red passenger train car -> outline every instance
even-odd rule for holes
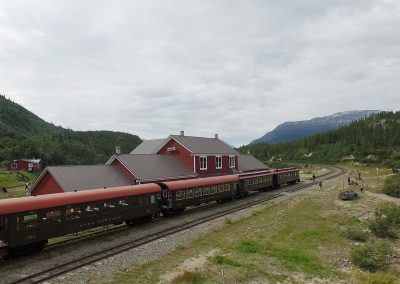
[[[22,254],[42,248],[46,244],[48,239],[104,225],[125,222],[130,225],[143,220],[150,219],[157,210],[157,194],[161,193],[161,188],[156,184],[145,184],[141,185],[131,186],[63,193],[0,200],[0,255],[6,255],[9,251],[13,254]]]
[[[189,179],[120,187],[96,189],[83,191],[43,195],[0,200],[0,256],[4,256],[10,253],[15,255],[24,254],[41,249],[45,246],[49,238],[60,236],[100,226],[125,222],[128,226],[150,220],[153,216],[161,213],[165,216],[175,213],[183,212],[185,208],[206,203],[223,201],[247,195],[252,191],[260,191],[299,181],[299,171],[295,168],[286,168],[288,169],[269,170],[247,173],[204,178]]]

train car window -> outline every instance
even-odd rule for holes
[[[245,186],[248,186],[249,185],[249,181],[250,180],[246,179],[244,181]]]
[[[182,190],[178,191],[176,191],[176,200],[180,200],[185,199],[185,192]]]
[[[91,205],[87,205],[85,208],[85,210],[86,214],[91,215],[97,214],[100,210],[99,205],[95,204]]]
[[[224,184],[224,190],[226,191],[230,191],[230,184]]]
[[[254,178],[254,184],[258,184],[258,178]]]
[[[195,198],[196,197],[198,197],[202,195],[202,189],[200,188],[196,188],[194,191]]]
[[[209,195],[210,193],[210,187],[204,187],[203,190],[203,195]]]
[[[21,230],[36,227],[38,224],[38,217],[37,213],[33,213],[33,212],[22,216],[18,216],[17,219],[17,230]]]
[[[223,192],[224,190],[223,185],[218,185],[218,192]]]
[[[267,180],[267,178],[265,177],[264,178],[263,176],[262,181],[264,184]]]
[[[116,202],[114,201],[107,201],[109,202],[104,202],[103,204],[103,208],[106,209],[112,209],[116,208]]]
[[[141,199],[143,199],[139,196],[135,196],[132,200],[132,206],[135,207],[140,207],[142,203],[143,203]]]
[[[156,198],[156,197],[154,194],[150,196],[150,202],[151,204],[155,204]]]
[[[254,179],[252,178],[249,179],[249,184],[252,185],[254,184]]]
[[[217,191],[217,186],[212,186],[211,189],[211,194],[215,194]]]
[[[60,210],[50,210],[52,211],[47,211],[42,219],[44,221],[47,223],[51,223],[52,224],[61,222],[61,214]]]
[[[81,209],[78,207],[67,206],[65,216],[67,221],[80,219],[81,215]]]
[[[129,206],[128,200],[124,199],[118,201],[118,205],[121,207],[125,207]]]
[[[186,199],[191,198],[193,198],[193,189],[190,189],[186,190]]]

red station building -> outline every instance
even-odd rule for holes
[[[226,175],[241,172],[268,169],[264,164],[253,157],[248,155],[241,155],[234,149],[218,138],[216,133],[213,138],[186,136],[182,130],[179,135],[171,135],[165,139],[145,140],[129,154],[114,154],[105,165],[47,167],[32,186],[30,195],[36,195],[61,192],[78,191],[99,188],[164,181],[177,180],[201,177]]]

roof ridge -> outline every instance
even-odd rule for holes
[[[218,140],[222,141],[222,140],[218,138],[219,139],[217,139],[214,137],[205,137],[195,136],[183,135],[185,136],[179,135],[169,135],[172,137],[185,137],[196,138],[209,139],[213,139]]]
[[[46,168],[53,168],[68,167],[85,167],[83,166],[87,167],[89,166],[94,167],[98,167],[111,166],[109,165],[103,164],[99,164],[97,165],[63,165],[49,166]]]

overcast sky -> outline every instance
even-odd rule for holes
[[[76,130],[106,130],[121,131],[139,135],[143,139],[163,138],[184,129],[186,135],[212,137],[215,132],[229,144],[237,146],[249,143],[284,122],[302,120],[348,110],[363,109],[398,110],[400,101],[400,0],[297,0],[221,1],[217,0],[101,1],[54,1],[0,0],[0,92],[49,122]]]

